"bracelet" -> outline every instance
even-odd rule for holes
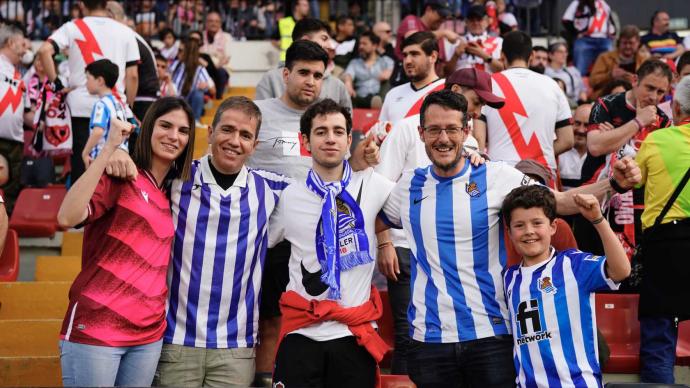
[[[609,183],[612,189],[616,192],[620,194],[626,193],[629,189],[624,188],[618,184],[618,183],[612,176],[609,180]]]
[[[591,221],[592,224],[595,225],[602,223],[605,219],[602,215],[601,217],[595,220]]]
[[[392,241],[388,240],[390,241],[385,241],[380,243],[377,245],[377,249],[381,249],[388,245],[389,245],[393,246]]]
[[[638,130],[640,130],[644,127],[637,117],[636,117],[632,120],[637,124],[638,128]]]

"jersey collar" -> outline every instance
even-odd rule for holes
[[[216,186],[220,187],[217,183],[213,174],[210,168],[210,155],[206,155],[201,159],[201,163],[202,181],[207,184]],[[244,164],[239,172],[237,177],[231,187],[238,187],[242,188],[246,187],[248,171],[246,166]]]

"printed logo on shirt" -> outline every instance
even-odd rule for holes
[[[470,183],[466,183],[466,192],[471,196],[469,197],[475,198],[479,197],[481,194],[481,192],[476,182],[468,182]]]
[[[101,103],[96,103],[93,118],[93,122],[99,123],[103,121],[104,117],[105,109],[104,111],[105,106]]]
[[[285,385],[281,382],[277,382],[273,384],[273,388],[285,388]]]
[[[149,203],[149,196],[147,192],[142,190],[141,191],[142,196],[147,203]]]
[[[531,182],[532,181],[531,178],[524,174],[521,182],[521,186],[529,185]]]
[[[544,277],[538,280],[538,287],[541,292],[547,294],[554,294],[557,292],[557,288],[553,285],[550,277]]]
[[[517,335],[516,342],[517,345],[523,345],[535,342],[552,339],[552,333],[546,329],[546,325],[542,318],[543,316],[538,299],[530,299],[532,300],[520,302],[516,316],[516,317],[519,328]]]
[[[414,199],[414,203],[415,205],[418,204],[422,201],[428,197],[428,195],[418,199]]]

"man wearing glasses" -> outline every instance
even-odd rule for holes
[[[418,387],[447,386],[452,382],[457,386],[478,387],[514,387],[513,345],[501,277],[505,262],[500,209],[504,198],[514,188],[535,182],[504,162],[489,162],[476,166],[468,164],[461,147],[469,134],[467,126],[467,101],[462,95],[444,90],[428,94],[421,108],[419,134],[432,165],[407,173],[399,180],[385,204],[382,218],[392,226],[403,229],[412,253],[411,299],[408,316],[411,327],[412,339],[407,355],[409,376]],[[614,167],[614,178],[566,192],[554,192],[559,213],[571,214],[577,211],[572,195],[588,193],[600,196],[613,188],[626,191],[641,180],[640,170],[631,158],[626,158],[618,161]]]

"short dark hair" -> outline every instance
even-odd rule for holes
[[[93,10],[106,9],[107,5],[107,0],[82,0],[82,2],[87,9],[89,10]]]
[[[360,39],[363,37],[365,37],[369,39],[373,45],[377,45],[379,44],[381,40],[380,37],[375,34],[371,31],[365,31],[360,34]]]
[[[550,45],[548,49],[549,53],[552,54],[557,51],[560,47],[565,47],[566,51],[568,50],[568,46],[566,42],[560,41],[558,42],[556,42]],[[534,48],[532,48],[532,51],[534,51]]]
[[[152,164],[152,152],[151,139],[156,120],[162,116],[172,111],[178,110],[182,110],[185,114],[188,120],[190,129],[188,142],[183,153],[175,160],[167,178],[187,180],[191,177],[191,165],[193,160],[193,156],[195,133],[195,120],[190,106],[184,99],[177,97],[162,97],[154,102],[149,108],[142,122],[141,131],[137,139],[132,156],[133,161],[138,168],[149,170]]]
[[[155,60],[158,61],[158,60],[168,62],[167,58],[164,57],[161,53],[157,52],[156,54],[155,52]]]
[[[331,29],[329,25],[322,21],[318,19],[312,18],[305,18],[298,21],[295,25],[293,29],[291,37],[294,42],[301,39],[305,36],[313,34],[317,32],[324,31],[330,35]]]
[[[676,70],[679,74],[685,66],[690,65],[690,51],[686,51],[679,57],[678,62],[676,66]]]
[[[528,61],[532,51],[532,41],[529,35],[521,31],[511,31],[504,35],[502,47],[502,51],[509,63],[518,60]]]
[[[341,114],[344,116],[346,123],[346,128],[347,134],[350,134],[352,130],[352,118],[349,109],[340,105],[330,98],[327,98],[310,106],[303,114],[300,120],[300,133],[308,138],[310,137],[312,124],[313,124],[313,119],[318,116],[332,114]]]
[[[541,185],[528,185],[526,186],[521,186],[512,190],[504,199],[501,210],[506,226],[510,227],[512,211],[519,208],[525,209],[536,208],[541,208],[551,223],[556,219],[556,201],[555,196],[549,188]]]
[[[532,51],[535,52],[544,52],[548,53],[549,52],[547,48],[543,46],[539,45],[535,45],[537,46],[533,46]]]
[[[258,138],[259,131],[262,121],[262,115],[258,106],[250,99],[244,96],[232,96],[222,102],[217,109],[212,121],[211,128],[215,130],[221,116],[225,111],[233,109],[247,114],[250,118],[254,118],[257,122],[255,132],[255,138]]]
[[[438,42],[436,36],[432,33],[428,31],[419,31],[412,34],[403,40],[401,47],[401,51],[405,49],[407,46],[416,45],[420,45],[423,51],[427,56],[431,55],[433,51],[439,52]]]
[[[647,76],[655,73],[660,72],[662,76],[668,79],[669,83],[671,83],[673,78],[673,74],[669,66],[664,62],[660,60],[656,59],[649,59],[642,63],[638,69],[637,72],[638,83]]]
[[[633,86],[632,85],[629,81],[622,79],[615,79],[617,80],[612,80],[605,85],[602,90],[601,95],[602,96],[610,95],[615,88],[619,87],[623,87],[626,91],[631,90]]]
[[[90,74],[95,78],[102,77],[104,80],[105,84],[108,88],[112,88],[116,85],[119,75],[119,69],[117,65],[107,59],[102,59],[94,61],[86,66],[85,71]]]
[[[626,39],[635,38],[640,39],[640,32],[639,28],[635,25],[627,25],[623,26],[620,32],[619,39]]]
[[[327,67],[329,59],[328,55],[324,49],[321,46],[314,42],[306,40],[297,40],[292,43],[287,50],[286,53],[285,67],[291,70],[296,61],[322,61],[325,67]]]
[[[346,21],[351,20],[349,21],[354,21],[354,20],[351,16],[347,15],[341,15],[336,18],[336,26],[344,24]]]
[[[463,128],[466,128],[468,119],[467,116],[467,110],[468,104],[466,98],[461,94],[455,93],[448,89],[444,89],[439,91],[433,92],[425,97],[420,110],[420,126],[424,127],[427,109],[432,105],[438,105],[451,110],[455,110],[463,113],[462,122]]]
[[[175,40],[177,37],[173,29],[167,27],[162,29],[159,32],[159,37],[162,41],[166,36],[167,35],[172,35]]]

